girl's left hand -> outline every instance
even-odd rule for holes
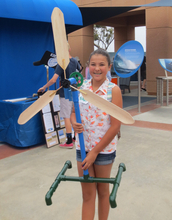
[[[94,162],[96,159],[97,155],[98,154],[92,151],[90,151],[87,155],[83,162],[81,163],[83,171],[84,170],[85,170],[89,168]]]

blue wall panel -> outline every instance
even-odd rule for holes
[[[0,18],[0,100],[7,99],[17,98],[21,97],[30,96],[34,93],[42,86],[47,82],[46,72],[46,68],[42,65],[43,66],[34,66],[33,62],[40,60],[46,50],[54,52],[54,44],[51,23],[38,22],[10,19]],[[52,77],[54,70],[49,67],[50,77]],[[51,88],[52,89],[56,88],[53,85]]]

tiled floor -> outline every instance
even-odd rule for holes
[[[8,157],[21,153],[26,152],[26,151],[34,149],[34,148],[42,146],[43,145],[37,146],[24,148],[20,148],[13,146],[10,145],[5,143],[0,143],[0,159],[4,159],[4,158]]]
[[[149,120],[151,119],[147,119],[150,121],[145,121],[145,118],[144,120],[142,119],[138,120],[137,117],[133,117],[135,118],[135,123],[132,125],[128,125],[130,126],[139,127],[148,128],[164,130],[168,131],[172,131],[172,123],[170,124],[171,123],[167,123],[153,122]],[[141,113],[138,113],[138,109],[136,108],[129,110],[127,111],[133,116],[137,116],[142,114],[145,113],[149,112],[156,109],[160,108],[160,105],[158,105],[154,102],[156,101],[153,101],[149,104],[141,107]]]

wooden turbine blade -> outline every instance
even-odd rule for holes
[[[54,8],[51,17],[52,25],[54,40],[56,53],[57,59],[58,64],[62,67],[61,68],[65,70],[67,67],[69,63],[69,53],[67,41],[66,34],[64,19],[64,17],[62,12],[58,7]]]
[[[130,114],[121,108],[110,102],[104,99],[99,96],[88,90],[79,90],[84,98],[86,100],[100,109],[118,120],[125,124],[133,124],[134,122],[134,120]]]
[[[24,124],[28,121],[42,109],[49,103],[52,101],[56,93],[55,94],[55,90],[50,90],[45,93],[37,100],[24,111],[21,113],[18,119],[18,124]],[[52,92],[54,92],[53,96],[52,93]]]

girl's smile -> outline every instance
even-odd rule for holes
[[[100,75],[102,73],[94,73],[92,74]]]

